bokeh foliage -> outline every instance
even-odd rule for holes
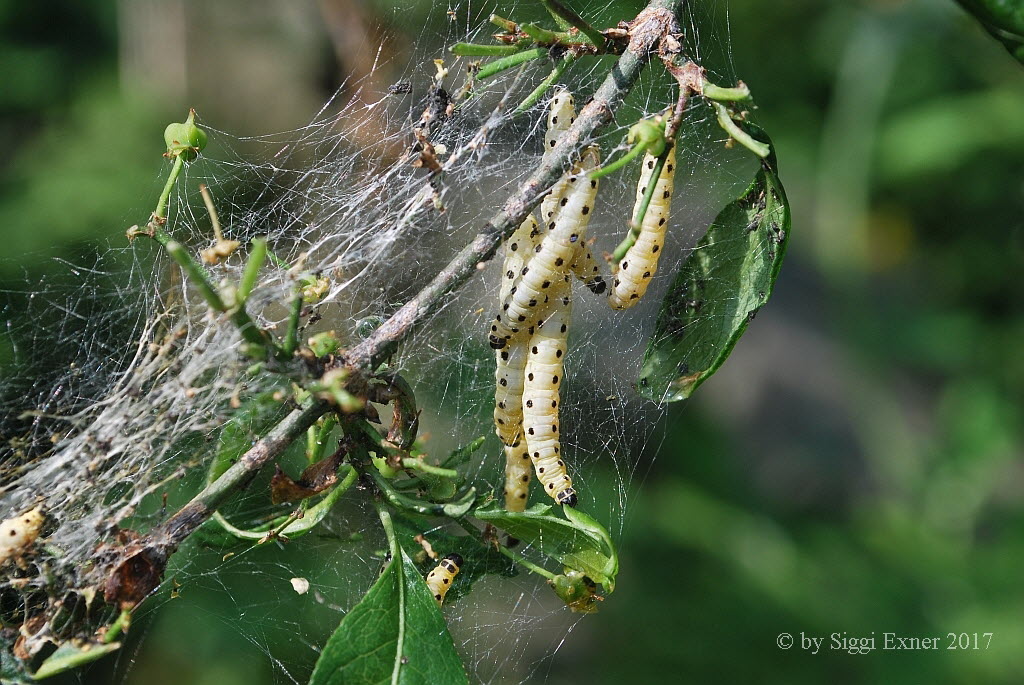
[[[1024,73],[1018,63],[952,2],[854,2],[799,0],[771,7],[752,0],[690,4],[703,29],[702,56],[719,75],[744,78],[757,97],[759,120],[776,140],[781,174],[794,209],[794,239],[773,300],[760,314],[726,366],[690,401],[670,411],[666,439],[634,496],[623,530],[618,591],[597,616],[588,617],[551,662],[534,673],[537,682],[846,682],[1014,683],[1024,669],[1024,514],[1021,459],[1024,454],[1024,315],[1019,277],[1024,260]],[[63,3],[58,7],[0,1],[0,62],[8,65],[0,99],[5,162],[0,173],[0,218],[6,249],[0,279],[18,283],[51,267],[44,257],[90,253],[95,239],[117,241],[159,182],[160,164],[139,154],[168,119],[166,104],[116,87],[117,34],[114,2]],[[161,605],[128,682],[274,682],[263,652],[237,635],[229,622],[195,615],[171,602]],[[990,650],[852,654],[777,649],[776,635],[782,633],[862,636],[889,631],[922,637],[957,632],[995,632]],[[385,2],[373,10],[412,40],[421,27],[402,25]],[[638,3],[598,3],[604,16],[629,16]],[[233,611],[234,602],[211,591],[212,616]],[[88,682],[109,682],[112,666],[100,663],[84,676]],[[210,669],[179,671],[182,652]]]

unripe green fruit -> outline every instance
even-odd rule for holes
[[[166,155],[170,157],[180,156],[187,161],[192,161],[198,156],[198,152],[205,148],[207,141],[207,134],[194,123],[195,111],[191,109],[188,117],[184,123],[172,123],[167,126],[164,133],[164,138],[167,149]]]
[[[555,592],[574,613],[592,613],[597,611],[597,605],[596,586],[592,580],[580,571],[566,568],[564,575],[560,575],[549,581]]]
[[[648,119],[642,120],[637,123],[630,128],[627,139],[629,143],[637,143],[645,146],[647,152],[656,157],[661,155],[667,145],[664,136],[664,124],[659,117],[653,121]]]

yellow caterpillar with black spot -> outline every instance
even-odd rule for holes
[[[525,330],[545,316],[551,307],[551,294],[570,281],[569,270],[582,246],[586,228],[591,216],[598,185],[597,180],[586,177],[585,172],[597,167],[600,154],[595,146],[585,150],[579,168],[580,173],[569,177],[569,190],[560,202],[561,208],[557,217],[534,250],[534,255],[520,271],[521,277],[502,304],[500,312],[492,323],[488,340],[495,349],[503,348],[512,338],[523,335]]]
[[[504,496],[506,509],[510,511],[524,511],[527,502],[531,470],[531,462],[522,437],[522,398],[528,341],[524,338],[496,351],[496,379],[494,419],[496,432],[503,445],[506,458]],[[499,303],[508,296],[522,268],[527,262],[532,252],[537,234],[537,223],[532,213],[506,242],[502,281],[499,293]]]
[[[551,102],[548,115],[548,125],[545,137],[545,151],[552,149],[576,118],[573,97],[567,89],[557,88]],[[599,262],[594,259],[591,251],[586,244],[584,225],[577,255],[570,265],[570,269],[594,294],[602,294],[607,287],[601,272]],[[568,174],[562,176],[542,202],[541,207],[541,216],[545,226],[554,227],[561,209],[561,203],[570,184]],[[572,173],[580,173],[578,166]]]
[[[440,607],[454,579],[460,571],[460,567],[464,564],[463,558],[458,553],[452,553],[443,558],[434,569],[429,572],[426,578],[426,584],[438,605]]]
[[[46,518],[38,507],[0,522],[0,566],[10,559],[18,559],[29,550],[39,536]]]
[[[675,150],[674,145],[668,153],[635,243],[626,252],[615,271],[611,290],[608,297],[609,306],[618,311],[634,306],[645,293],[656,271],[664,245],[673,189],[675,165]],[[638,184],[633,216],[637,214],[655,167],[657,158],[648,153],[644,158],[640,180]]]
[[[544,321],[539,324],[530,340],[523,395],[523,425],[526,443],[538,480],[542,483],[545,492],[557,502],[575,507],[577,503],[577,496],[560,454],[559,423],[560,388],[563,379],[564,359],[567,348],[567,334],[571,311],[570,287],[566,283],[554,295],[554,306]]]

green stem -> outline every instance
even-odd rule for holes
[[[548,55],[548,49],[539,47],[526,50],[492,61],[483,66],[477,74],[477,79],[482,80],[488,78],[513,67],[528,61],[545,57]]]
[[[158,200],[157,206],[152,215],[160,220],[166,219],[166,210],[170,195],[179,175],[184,163],[181,155],[177,155],[174,159],[173,165],[169,174],[163,190]]]
[[[551,72],[530,94],[516,109],[513,115],[517,115],[527,110],[535,105],[549,88],[561,77],[564,72],[577,58],[573,53],[569,52],[557,63]]]
[[[612,173],[623,167],[647,150],[648,144],[644,143],[637,143],[631,150],[617,160],[590,173],[589,177],[595,179],[599,179]]]
[[[612,253],[611,260],[612,266],[617,265],[624,258],[628,251],[635,243],[640,233],[643,221],[652,198],[667,157],[673,146],[668,145],[660,156],[656,158],[655,165],[650,174],[646,190],[640,204],[630,222],[630,229],[627,235]]]
[[[474,56],[481,57],[510,56],[518,53],[523,49],[518,45],[486,45],[460,42],[450,47],[450,51],[457,56]]]
[[[561,20],[576,28],[589,39],[592,44],[600,48],[604,46],[605,42],[605,37],[572,9],[564,5],[558,0],[541,0],[543,5],[548,11],[557,21]]]
[[[276,266],[286,271],[292,267],[288,263],[276,255],[273,251],[268,249],[267,255],[272,263]]]
[[[528,570],[550,580],[554,580],[556,575],[516,554],[503,545],[497,545],[497,550],[513,562],[522,566]],[[480,531],[460,517],[456,521],[473,539],[480,540]]]
[[[404,468],[415,470],[445,478],[456,478],[459,476],[458,472],[452,469],[448,469],[432,465],[418,459],[408,457],[402,459],[402,464]]]
[[[380,502],[375,500],[375,505],[384,530],[393,562],[399,558],[399,548],[391,517],[386,508],[382,506]]]
[[[556,44],[561,42],[559,35],[551,31],[531,23],[525,23],[520,25],[520,29],[536,43],[550,45]]]
[[[306,452],[307,460],[310,464],[318,462],[322,458],[324,450],[331,433],[337,424],[337,419],[335,415],[329,414],[317,425],[311,426],[307,431],[307,448]]]
[[[739,86],[728,88],[718,86],[704,80],[701,94],[710,100],[726,102],[743,101],[751,99],[751,94],[749,88],[741,82]]]
[[[216,241],[219,242],[223,240],[223,237],[218,215],[211,195],[204,183],[199,185],[200,192],[210,218]]]
[[[237,294],[237,298],[238,306],[243,306],[254,287],[257,280],[259,271],[265,262],[267,255],[267,240],[264,238],[256,238],[251,241],[251,251],[244,271],[239,283]]]
[[[113,642],[125,631],[131,620],[131,610],[125,609],[120,613],[118,617],[107,629],[102,639],[103,644],[108,644]]]
[[[169,255],[178,263],[197,287],[209,306],[213,309],[220,312],[226,312],[228,308],[223,301],[217,291],[209,280],[205,272],[192,258],[186,249],[178,241],[170,240],[164,246]]]
[[[302,310],[303,300],[301,289],[298,289],[293,299],[289,316],[285,339],[282,348],[283,354],[287,357],[291,357],[294,353],[298,346],[298,332],[299,322]]]
[[[716,108],[718,122],[723,129],[736,141],[745,147],[759,157],[763,158],[767,157],[770,152],[770,147],[766,144],[758,141],[754,139],[735,123],[727,108],[718,102],[712,101],[712,105]]]
[[[542,576],[549,580],[554,580],[557,575],[527,560],[520,555],[518,555],[503,545],[498,545],[497,550],[515,563],[520,565],[534,573]]]
[[[490,22],[509,33],[514,33],[519,29],[515,22],[495,14],[491,14],[489,18]]]

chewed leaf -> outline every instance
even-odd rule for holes
[[[551,558],[556,560],[568,567],[582,572],[596,582],[600,583],[608,593],[613,591],[618,568],[617,552],[606,530],[589,516],[577,510],[568,507],[564,509],[568,519],[551,515],[552,507],[540,504],[532,507],[523,512],[510,512],[496,507],[474,511],[474,517],[492,524]]]
[[[776,159],[773,151],[764,161],[753,182],[743,195],[722,210],[681,268],[663,301],[654,333],[649,341],[639,379],[638,390],[641,395],[664,403],[686,399],[721,366],[761,306],[768,301],[787,247],[791,226],[790,208],[777,173]],[[751,124],[744,124],[754,137],[771,144],[766,134]]]
[[[388,564],[378,580],[358,604],[349,611],[324,647],[310,680],[310,685],[368,685],[386,682],[405,685],[459,684],[469,682],[456,651],[442,614],[411,558],[399,547],[400,554]]]
[[[424,574],[437,563],[430,558],[415,538],[420,535],[439,558],[454,552],[462,556],[464,562],[445,599],[446,606],[469,593],[475,581],[488,574],[516,577],[518,568],[508,559],[496,551],[492,545],[483,543],[479,538],[466,535],[454,535],[437,527],[436,520],[422,519],[392,514],[396,535],[401,546],[410,551],[410,556]]]

